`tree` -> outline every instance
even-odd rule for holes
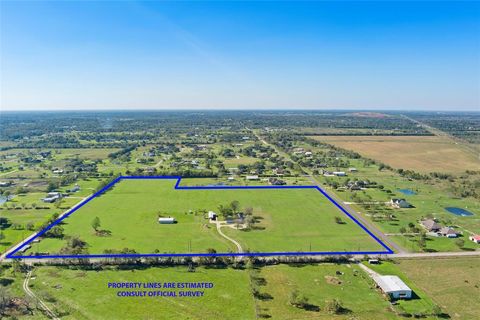
[[[91,224],[92,228],[96,231],[98,231],[98,229],[101,225],[101,223],[99,217],[95,217],[92,222]]]
[[[405,227],[401,227],[399,230],[399,231],[401,234],[405,234],[407,230],[406,229]]]
[[[64,230],[63,227],[57,225],[53,227],[45,233],[46,238],[47,237],[56,238],[63,238],[63,234]]]
[[[57,187],[57,185],[53,182],[51,180],[48,184],[47,188],[47,192],[51,192],[55,190]]]
[[[418,244],[419,246],[423,251],[426,247],[426,238],[424,236],[420,236],[419,240],[418,238]]]
[[[12,297],[9,291],[6,287],[2,286],[0,286],[0,310],[5,310],[9,305],[11,301]],[[0,311],[0,315],[4,313]]]
[[[436,316],[434,317],[439,317],[443,315],[443,312],[440,306],[436,304],[434,304],[432,310],[432,315]]]
[[[253,213],[253,208],[251,207],[246,207],[244,210],[244,214],[247,215],[252,215]]]
[[[296,289],[292,291],[290,295],[290,304],[298,308],[300,308],[305,309],[309,304],[309,299],[305,296],[302,293],[301,295],[297,289]]]
[[[340,219],[342,218],[338,216],[334,216],[336,217],[334,218],[336,223],[339,224],[343,224],[344,223],[342,219]]]
[[[457,239],[455,242],[456,245],[461,249],[463,249],[465,244],[465,241],[462,239]]]
[[[218,208],[218,209],[220,213],[223,217],[224,219],[232,215],[232,210],[230,206],[219,205]]]
[[[325,310],[330,313],[333,314],[338,314],[342,313],[344,309],[340,300],[336,299],[332,299],[334,300],[330,300],[326,301]]]
[[[231,202],[230,207],[231,209],[233,214],[237,213],[239,209],[240,204],[239,203],[237,200],[235,200]]]

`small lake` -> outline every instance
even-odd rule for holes
[[[412,191],[414,190],[408,189],[399,189],[397,190],[405,195],[416,195],[416,192]]]
[[[449,212],[458,216],[471,216],[474,214],[469,211],[461,208],[455,207],[445,207],[445,210]]]
[[[8,199],[6,196],[0,195],[0,205],[4,204],[4,203],[8,201],[6,200],[10,200],[14,197],[12,196],[8,196]]]

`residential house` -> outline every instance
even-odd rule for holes
[[[284,181],[274,177],[271,177],[268,179],[268,183],[271,185],[284,185],[287,183]]]
[[[449,227],[442,227],[438,232],[439,235],[450,238],[454,238],[458,237],[458,234],[453,228]]]
[[[441,225],[437,223],[434,219],[427,219],[421,221],[421,225],[429,232],[439,232],[442,227]]]
[[[480,235],[472,235],[468,238],[472,241],[477,244],[480,244]]]
[[[59,192],[49,192],[46,197],[41,200],[46,203],[52,203],[61,198],[61,193]]]
[[[411,208],[412,206],[411,204],[404,199],[391,198],[390,205],[395,208]]]

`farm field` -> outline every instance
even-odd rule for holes
[[[432,300],[446,311],[452,319],[476,319],[480,318],[480,310],[478,307],[478,298],[480,294],[480,258],[476,257],[468,258],[457,257],[448,259],[431,259],[433,260],[422,259],[400,260],[397,267],[413,282],[420,288],[429,295]]]
[[[456,173],[463,172],[467,170],[478,170],[480,167],[480,159],[476,156],[463,149],[462,147],[445,138],[436,136],[316,136],[315,139],[319,141],[328,143],[339,147],[357,152],[363,156],[383,162],[395,168],[409,169],[420,172],[437,172]]]
[[[175,180],[122,180],[104,194],[88,203],[62,222],[65,238],[45,238],[34,245],[31,251],[46,253],[58,253],[67,243],[68,236],[78,236],[88,244],[88,254],[100,254],[108,250],[121,250],[127,248],[139,253],[198,253],[213,249],[217,252],[227,252],[236,250],[232,242],[220,236],[214,224],[209,223],[205,216],[205,212],[210,210],[217,211],[218,205],[226,205],[235,200],[239,202],[241,209],[248,207],[253,208],[253,215],[258,221],[250,231],[238,230],[226,227],[221,229],[224,233],[240,242],[244,250],[267,252],[304,251],[384,251],[382,247],[362,229],[339,210],[315,189],[189,190],[174,190]],[[100,229],[108,231],[110,235],[100,236],[93,229],[91,223],[96,216],[102,221]],[[158,214],[174,217],[179,223],[161,226],[157,221]],[[335,223],[335,216],[340,216],[344,223]]]
[[[398,319],[397,313],[402,312],[422,314],[424,319],[434,319],[430,314],[434,303],[418,288],[413,286],[417,295],[416,299],[401,302],[396,306],[392,306],[379,290],[374,287],[372,279],[355,264],[339,264],[321,263],[319,264],[305,264],[279,265],[241,269],[196,267],[193,273],[184,266],[132,268],[105,267],[99,270],[89,270],[73,267],[42,266],[35,268],[29,283],[30,289],[45,302],[63,319],[118,319],[123,318],[144,319],[153,314],[161,314],[163,319],[255,319],[260,318],[285,319]],[[130,283],[171,282],[193,283],[204,282],[213,283],[213,289],[204,289],[204,296],[197,297],[118,297],[117,292],[122,290],[107,287],[109,283],[118,282]],[[13,281],[9,287],[12,294],[21,297],[23,293],[21,289],[22,274],[15,275],[10,271],[3,274],[4,281]],[[304,309],[291,305],[291,296],[294,291],[308,299],[308,307]],[[334,299],[338,300],[342,306],[342,310],[337,314],[332,314],[327,308],[328,303]],[[379,268],[390,272],[399,273],[397,266],[387,264]],[[26,319],[46,319],[41,313],[36,311]],[[179,289],[153,289],[160,291],[172,290],[178,293]],[[91,296],[98,297],[95,304],[91,303]],[[253,295],[252,287],[258,293]]]

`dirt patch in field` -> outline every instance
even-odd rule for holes
[[[342,283],[342,281],[336,277],[332,276],[327,276],[329,275],[325,276],[325,279],[327,283],[335,285],[341,285]]]

